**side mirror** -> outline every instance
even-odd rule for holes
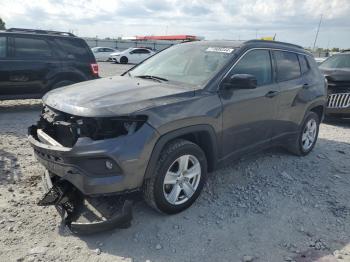
[[[248,74],[235,74],[228,77],[224,80],[224,87],[227,89],[255,89],[257,86],[257,80],[255,76]]]

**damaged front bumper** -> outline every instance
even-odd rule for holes
[[[46,169],[44,180],[45,194],[38,204],[42,206],[54,205],[62,217],[64,224],[68,226],[72,232],[79,234],[88,234],[116,228],[125,228],[129,226],[132,218],[132,201],[131,192],[137,191],[142,185],[145,171],[150,153],[158,135],[150,125],[144,124],[138,131],[131,135],[102,140],[95,140],[85,137],[79,138],[72,148],[64,146],[36,126],[31,126],[28,130],[28,139],[38,160]]]
[[[72,185],[70,183],[55,176],[46,171],[43,177],[43,185],[46,192],[44,196],[38,203],[38,205],[43,206],[54,205],[61,216],[63,222],[73,233],[80,234],[90,234],[110,230],[116,228],[126,228],[131,225],[132,215],[132,206],[133,200],[130,196],[108,197],[104,197],[92,198],[84,196]]]

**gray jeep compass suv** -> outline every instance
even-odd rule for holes
[[[142,192],[147,203],[156,210],[170,214],[179,212],[189,207],[199,195],[206,181],[207,173],[212,171],[218,166],[244,154],[273,146],[282,146],[298,155],[306,155],[312,150],[316,142],[320,123],[324,114],[327,93],[325,80],[320,72],[312,55],[299,46],[280,42],[253,40],[244,42],[232,41],[202,41],[179,44],[165,50],[148,59],[120,76],[110,77],[76,84],[51,91],[43,97],[44,106],[39,123],[29,128],[29,140],[34,149],[36,157],[46,168],[45,182],[48,186],[48,192],[39,203],[43,205],[53,204],[68,214],[68,224],[74,222],[77,195],[84,199],[91,199],[112,194],[126,195],[134,191]],[[110,225],[122,221],[129,211],[125,204],[121,215],[103,220],[99,226],[105,229]],[[80,230],[83,223],[75,223],[75,232]],[[95,222],[89,225],[97,226]]]

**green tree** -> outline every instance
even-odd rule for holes
[[[5,23],[0,17],[0,30],[5,30],[6,29],[5,24]]]

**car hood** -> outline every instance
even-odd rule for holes
[[[321,72],[326,76],[328,80],[333,81],[350,81],[350,68],[339,69],[325,68],[320,67]]]
[[[60,88],[51,91],[43,97],[43,103],[57,110],[68,113],[73,115],[89,117],[127,115],[134,113],[141,110],[153,107],[160,106],[188,99],[193,97],[195,93],[195,89],[166,83],[161,83],[150,80],[139,79],[125,76],[117,76],[84,82]]]

